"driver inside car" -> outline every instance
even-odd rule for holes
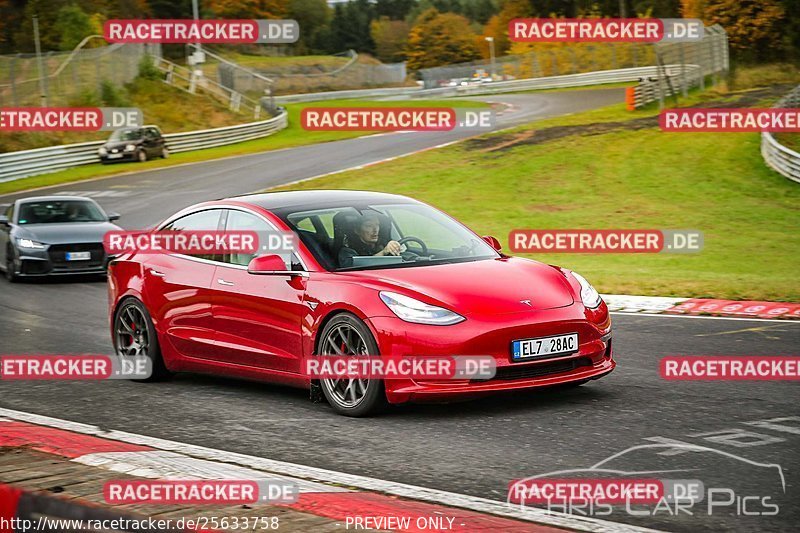
[[[403,247],[394,239],[384,243],[379,242],[380,230],[380,220],[377,214],[373,212],[367,212],[357,218],[353,225],[352,231],[347,233],[343,246],[338,255],[339,267],[348,267],[353,266],[353,256],[400,256]]]

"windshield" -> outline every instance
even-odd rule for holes
[[[137,129],[121,129],[119,130],[115,130],[111,135],[109,139],[111,141],[124,141],[137,140],[141,138],[142,134],[141,130]]]
[[[353,205],[278,213],[288,225],[292,227],[319,262],[329,270],[352,270],[426,265],[438,263],[467,261],[498,257],[498,253],[482,239],[454,220],[432,207],[418,204],[400,204],[396,205]]]
[[[83,200],[64,200],[62,201],[47,201],[23,203],[20,207],[18,224],[23,225],[57,223],[90,222],[105,222],[108,218],[97,205],[92,202]]]

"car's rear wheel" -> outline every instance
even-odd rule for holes
[[[152,375],[148,378],[133,381],[151,382],[164,380],[172,376],[165,365],[161,353],[155,328],[148,312],[144,305],[138,299],[130,297],[124,300],[119,306],[115,315],[114,324],[114,347],[117,354],[125,356],[145,356],[151,359],[152,365]]]
[[[169,152],[167,148],[165,147],[163,147],[161,151],[161,156],[164,160],[165,159],[169,157]]]
[[[13,249],[9,248],[6,253],[5,276],[8,281],[12,283],[16,282],[19,278],[15,270],[14,262]]]
[[[340,414],[353,417],[365,416],[376,413],[385,408],[387,403],[382,380],[371,379],[345,378],[339,379],[320,379],[320,385],[324,395],[335,411]],[[343,355],[348,356],[379,356],[377,343],[366,325],[354,315],[343,313],[332,318],[322,331],[317,351],[319,356]]]
[[[143,162],[147,161],[147,154],[145,150],[144,149],[140,149],[137,153],[137,159],[139,162]]]

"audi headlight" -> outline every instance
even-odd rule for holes
[[[466,319],[458,314],[443,308],[431,305],[403,295],[391,292],[383,291],[379,293],[381,299],[389,308],[396,315],[401,319],[408,322],[433,325],[451,325],[461,322]]]
[[[130,144],[126,145],[124,150],[127,152],[131,152],[136,150],[136,146],[133,144]]]
[[[580,294],[583,304],[588,308],[596,308],[601,304],[602,300],[597,290],[583,277],[575,272],[571,273],[579,283],[581,288]]]
[[[101,146],[98,150],[99,155],[105,155],[107,154],[107,150],[106,148]]]
[[[30,239],[22,238],[17,238],[17,243],[19,247],[29,249],[45,249],[46,245],[42,243]]]

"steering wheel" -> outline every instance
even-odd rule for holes
[[[401,246],[407,242],[414,242],[420,245],[420,250],[419,252],[412,250],[406,250],[417,255],[428,255],[428,250],[426,245],[420,238],[412,236],[408,236],[401,238],[398,242]]]

